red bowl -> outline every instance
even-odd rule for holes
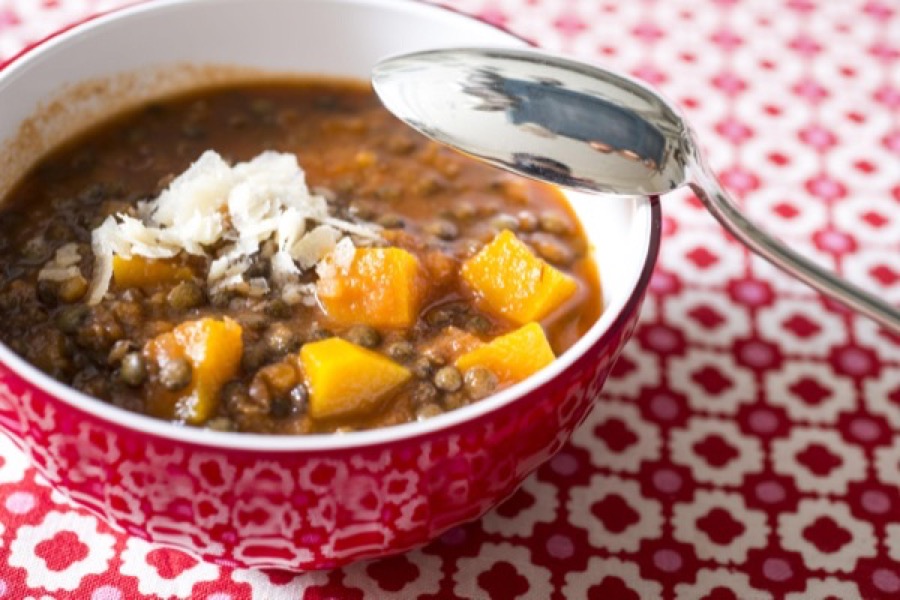
[[[605,311],[596,325],[555,363],[528,380],[483,401],[422,422],[350,434],[280,437],[214,432],[178,426],[129,413],[60,384],[0,345],[0,427],[30,455],[36,467],[62,493],[133,535],[193,552],[222,565],[309,570],[336,567],[355,560],[397,553],[428,542],[455,525],[475,519],[512,493],[529,473],[558,450],[586,415],[635,325],[657,255],[660,233],[660,209],[655,199],[601,200],[596,196],[569,196],[595,249],[604,289]],[[0,69],[0,197],[44,151],[112,111],[200,83],[284,71],[366,78],[374,62],[388,54],[449,45],[524,45],[520,39],[478,21],[435,6],[392,0],[166,0],[129,7],[80,24],[33,47]],[[41,103],[55,108],[35,116],[33,107]]]

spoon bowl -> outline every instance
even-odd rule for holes
[[[737,239],[765,259],[829,297],[873,319],[893,332],[900,332],[900,310],[798,254],[747,220],[703,159],[693,133],[684,117],[658,93],[636,80],[588,64],[532,50],[497,48],[453,48],[423,51],[389,58],[377,64],[372,75],[373,87],[385,106],[401,120],[433,139],[506,170],[582,192],[592,192],[615,196],[662,195],[687,184],[711,213]]]

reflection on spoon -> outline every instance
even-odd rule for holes
[[[532,81],[502,77],[496,70],[485,69],[471,79],[465,90],[470,95],[491,99],[476,110],[505,110],[507,121],[521,129],[530,128],[531,133],[549,138],[558,135],[584,142],[598,152],[618,152],[628,159],[645,161],[645,166],[651,169],[662,163],[666,140],[658,130],[634,112],[603,99],[575,90],[565,88],[556,80]],[[503,103],[497,103],[496,97],[503,98]]]
[[[744,217],[708,167],[684,118],[654,91],[637,81],[590,65],[529,50],[460,48],[424,51],[381,61],[373,71],[373,87],[386,107],[397,116],[426,135],[491,164],[533,178],[581,191],[623,196],[663,194],[687,184],[719,222],[740,241],[762,257],[826,295],[871,318],[895,333],[900,333],[900,310],[820,267],[760,230]]]

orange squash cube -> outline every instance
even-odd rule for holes
[[[351,264],[345,269],[334,268],[336,272],[331,276],[320,278],[317,283],[317,296],[329,319],[339,325],[365,324],[375,327],[402,328],[411,326],[417,318],[423,293],[423,283],[419,271],[419,262],[413,254],[400,248],[356,248]]]
[[[412,375],[409,370],[382,355],[337,337],[306,344],[300,349],[300,359],[309,391],[309,415],[316,419],[358,416],[372,411],[386,395],[393,391],[410,379]]]
[[[538,323],[532,322],[474,349],[458,358],[455,363],[456,367],[463,372],[475,366],[482,366],[493,372],[502,383],[513,383],[523,380],[537,371],[551,363],[555,357],[542,328]]]
[[[172,260],[160,259],[152,259],[136,255],[129,258],[114,255],[113,260],[113,279],[118,287],[134,287],[147,288],[166,283],[174,283],[191,279],[195,275],[189,267]]]
[[[219,392],[225,383],[237,376],[243,351],[242,330],[239,324],[230,319],[218,320],[209,317],[194,321],[184,322],[173,329],[150,340],[145,346],[143,352],[146,360],[158,369],[164,369],[166,362],[185,359],[192,365],[191,381],[185,388],[175,391],[166,390],[160,383],[151,383],[148,396],[148,409],[154,415],[171,420],[178,419],[190,424],[202,424],[214,414],[218,405]]]
[[[509,230],[504,230],[482,249],[463,264],[461,273],[464,280],[477,295],[485,310],[506,318],[519,325],[540,320],[557,308],[577,290],[578,284],[573,278],[553,267],[537,256]]]

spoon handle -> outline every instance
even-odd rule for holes
[[[769,235],[743,216],[742,212],[725,190],[707,165],[695,154],[692,165],[690,186],[693,191],[722,226],[758,255],[826,296],[843,304],[849,308],[871,318],[893,333],[900,333],[900,310],[857,286],[820,267]]]

